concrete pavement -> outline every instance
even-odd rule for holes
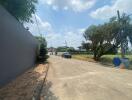
[[[60,57],[52,56],[49,59],[50,65],[49,74],[48,72],[47,82],[43,89],[42,94],[41,96],[46,99],[43,100],[132,100],[132,71],[130,70],[118,69],[114,68],[102,67],[104,66],[97,63],[88,62],[71,59],[65,59]]]

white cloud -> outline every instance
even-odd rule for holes
[[[77,48],[77,47],[81,45],[82,41],[84,40],[83,35],[83,30],[85,29],[79,29],[76,31],[72,31],[74,30],[64,32],[63,34],[61,33],[50,33],[46,35],[46,38],[48,42],[48,46],[52,46],[56,47],[61,46],[65,46],[65,41],[67,41],[67,45],[70,46]]]
[[[24,25],[25,27],[29,27],[29,31],[34,35],[39,35],[39,30],[41,34],[48,33],[46,32],[51,32],[52,31],[52,27],[50,23],[46,21],[42,21],[42,19],[38,16],[36,15],[37,22],[36,23],[35,16],[34,14],[32,18],[33,23],[25,23]],[[38,28],[37,26],[38,24]]]
[[[56,11],[58,11],[59,7],[58,9],[58,6],[54,5],[53,7],[52,5],[52,9]]]
[[[117,10],[120,10],[121,13],[131,13],[132,11],[131,6],[132,8],[132,0],[116,0],[115,3],[114,1],[112,5],[106,5],[102,7],[95,10],[96,11],[91,12],[90,16],[91,14],[91,18],[92,17],[96,19],[103,19],[101,20],[107,19],[111,17],[116,15],[117,14]]]
[[[81,12],[85,10],[89,9],[95,4],[96,0],[40,0],[41,3],[46,4],[52,7],[53,10],[57,10],[53,8],[56,8],[54,7],[55,5],[58,9],[69,10],[70,9],[75,12]]]
[[[71,6],[73,10],[77,12],[82,12],[80,11],[86,10],[90,8],[95,4],[95,0],[84,0],[86,1],[78,0],[72,0],[71,2]]]
[[[76,31],[70,31],[65,33],[65,37],[64,37],[68,44],[68,46],[72,46],[76,47],[80,46],[83,40],[84,40],[83,35],[84,31],[81,31],[84,29],[79,29]]]
[[[68,10],[68,7],[66,6],[62,9],[67,10]]]
[[[47,1],[46,3],[49,5],[53,5],[52,4],[54,0],[47,0]],[[42,1],[46,1],[46,0],[41,0]]]
[[[77,47],[81,45],[81,43],[84,39],[83,37],[84,29],[72,30],[67,29],[63,30],[63,34],[62,32],[57,32],[59,33],[54,32],[54,30],[52,26],[49,22],[45,21],[44,21],[38,16],[36,16],[37,21],[38,23],[38,27],[37,26],[35,19],[35,17],[34,17],[31,19],[35,22],[33,23],[25,23],[24,27],[25,25],[25,27],[29,27],[29,31],[34,35],[39,35],[39,33],[38,29],[39,26],[39,28],[41,33],[46,39],[48,43],[49,48],[51,46],[57,47],[60,46],[65,46],[65,39],[67,42],[68,46],[72,46],[76,48]]]

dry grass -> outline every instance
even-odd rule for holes
[[[72,58],[75,59],[81,60],[85,61],[96,62],[93,58],[93,56],[91,55],[72,55]]]
[[[102,56],[99,62],[100,63],[104,65],[112,66],[113,65],[113,61],[112,63],[114,57],[118,57],[121,58],[121,55],[105,55],[103,56]],[[73,55],[73,58],[76,59],[86,61],[95,62],[97,61],[94,61],[93,56],[94,55],[90,55],[76,54],[78,55]],[[127,58],[129,58],[130,64],[130,65],[128,69],[132,69],[132,55],[126,55]]]
[[[2,88],[1,90],[0,88],[0,100],[31,100],[33,95],[34,89],[35,86],[36,88],[37,83],[44,74],[43,74],[46,70],[46,65],[41,64],[36,67],[29,70],[20,76],[18,77],[10,83]]]

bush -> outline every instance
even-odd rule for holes
[[[37,58],[37,59],[39,62],[43,62],[47,60],[48,58],[47,52],[47,48],[45,44],[41,43],[39,48],[39,52]]]
[[[47,60],[48,58],[47,52],[48,54],[47,49],[47,43],[44,37],[36,36],[37,41],[38,39],[39,44],[38,48],[37,61],[39,62],[43,62]]]

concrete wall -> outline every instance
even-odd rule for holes
[[[0,86],[1,86],[7,83],[21,74],[29,68],[34,66],[36,54],[36,50],[38,42],[37,41],[31,34],[31,33],[24,28],[23,25],[22,25],[1,6],[0,7]]]

